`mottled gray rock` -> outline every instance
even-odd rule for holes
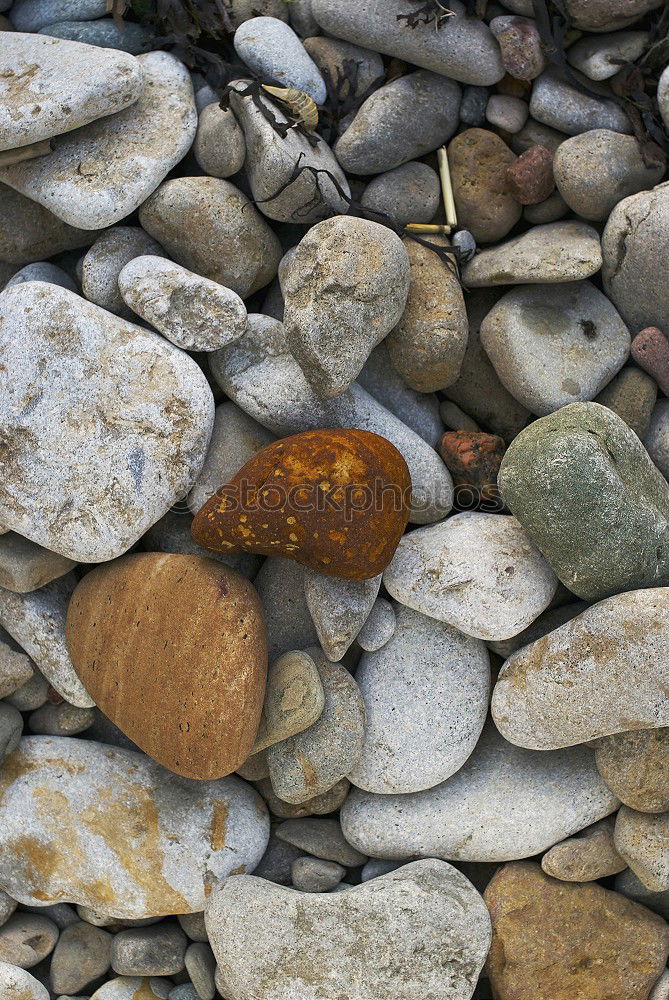
[[[83,295],[92,302],[124,318],[132,318],[133,314],[124,301],[118,286],[118,278],[125,265],[138,256],[154,254],[160,257],[164,256],[162,249],[141,227],[117,226],[107,230],[100,235],[81,261],[81,283]]]
[[[591,93],[593,82],[585,80],[589,85],[585,91],[579,90],[552,69],[547,70],[534,81],[530,105],[530,113],[535,120],[570,135],[574,135],[594,129],[605,129],[628,134],[632,132],[632,126],[626,113],[609,97],[603,96],[598,97]],[[604,85],[594,85],[601,86],[604,95],[608,92]]]
[[[221,974],[219,984],[228,1000],[289,1000],[310,995],[327,1000],[380,1000],[391,995],[397,1000],[431,996],[435,1000],[470,1000],[490,943],[490,920],[483,901],[468,880],[455,868],[433,858],[415,863],[335,895],[305,894],[248,876],[232,879],[211,895],[205,918]]]
[[[26,1000],[49,1000],[50,995],[48,990],[31,974],[15,965],[2,961],[0,965],[0,986],[7,1000],[18,1000],[22,998]]]
[[[216,968],[216,962],[211,949],[208,943],[201,942],[190,944],[186,951],[185,958],[185,964],[186,970],[196,990],[199,1000],[214,1000],[216,993],[214,973]]]
[[[120,50],[136,55],[144,53],[156,46],[155,36],[150,29],[140,24],[125,20],[123,30],[119,29],[113,20],[105,18],[93,21],[80,21],[70,20],[49,24],[39,30],[40,34],[74,41],[98,47]]]
[[[649,428],[652,414],[657,399],[658,387],[653,378],[641,369],[632,364],[625,366],[597,396],[594,401],[606,406],[615,413],[643,440]]]
[[[430,223],[439,205],[441,193],[438,175],[432,168],[423,162],[411,161],[377,176],[367,186],[359,202],[365,210],[391,218],[400,229],[408,223]]]
[[[18,32],[37,32],[42,26],[76,17],[81,20],[86,20],[102,17],[106,11],[106,5],[105,0],[16,0],[12,8],[12,22]],[[4,4],[3,9],[11,5]]]
[[[325,815],[338,811],[345,800],[350,790],[350,782],[344,777],[329,789],[322,793],[297,804],[288,803],[281,799],[274,793],[269,776],[256,783],[256,787],[265,800],[272,816],[284,819],[294,819],[317,815]]]
[[[635,63],[646,47],[649,39],[648,31],[631,31],[582,37],[570,46],[567,52],[567,59],[571,66],[578,70],[591,80],[599,81],[611,78],[627,63]]]
[[[498,94],[493,94],[489,97],[486,107],[486,118],[489,123],[511,134],[515,134],[521,131],[527,120],[529,113],[528,104],[521,99],[510,95]]]
[[[18,905],[4,890],[0,890],[0,926],[4,924],[14,912]]]
[[[161,243],[173,259],[186,268],[229,287],[244,298],[266,285],[275,275],[282,252],[278,238],[242,192],[225,179],[204,177],[185,177],[172,179],[160,186],[140,209],[140,220],[145,230]]]
[[[406,606],[451,625],[468,635],[478,638],[496,640],[509,638],[526,628],[549,605],[557,586],[557,578],[516,519],[497,514],[464,512],[438,524],[418,529],[404,536],[384,574],[384,583],[391,596]]]
[[[201,1000],[199,995],[194,986],[190,983],[183,983],[171,989],[168,995],[168,1000]]]
[[[64,701],[58,704],[45,704],[31,714],[28,720],[28,725],[31,732],[38,734],[60,736],[73,736],[88,729],[95,720],[95,714],[92,708],[80,708]]]
[[[505,295],[492,309],[481,324],[481,341],[500,379],[513,396],[532,412],[540,416],[553,412],[571,403],[592,400],[621,368],[629,356],[630,334],[619,314],[609,300],[589,281],[519,287]]]
[[[374,604],[367,620],[358,634],[356,641],[361,648],[368,652],[373,652],[383,647],[391,638],[395,632],[397,621],[396,615],[392,605],[386,600],[378,597]]]
[[[524,220],[532,225],[544,225],[558,220],[564,217],[569,211],[569,207],[564,200],[558,191],[554,191],[547,199],[534,205],[528,205],[523,207],[523,216]]]
[[[625,805],[640,812],[661,813],[669,810],[669,728],[660,727],[618,733],[598,740],[595,745],[596,761],[598,769],[606,783]]]
[[[535,145],[542,145],[554,153],[560,144],[567,139],[567,135],[562,132],[541,123],[530,117],[522,130],[510,138],[509,144],[514,153],[519,155]]]
[[[143,86],[142,68],[134,57],[112,50],[101,52],[94,48],[76,43],[24,33],[35,28],[21,29],[15,18],[16,33],[0,32],[0,72],[4,81],[2,106],[0,110],[0,150],[11,149],[69,132],[98,119],[121,111],[138,100]],[[21,8],[16,4],[12,13],[17,15]]]
[[[30,904],[64,899],[93,907],[102,906],[110,917],[135,918],[204,910],[206,891],[235,869],[252,870],[262,855],[268,840],[269,822],[263,801],[248,785],[233,776],[214,781],[194,781],[167,772],[145,755],[83,740],[53,737],[25,737],[0,775],[0,882],[17,901]],[[130,837],[127,824],[128,814],[137,818]]]
[[[490,723],[485,729],[476,749],[463,768],[447,781],[431,789],[407,795],[378,795],[353,789],[342,809],[341,820],[345,838],[360,850],[377,857],[401,860],[421,855],[459,861],[505,861],[533,856],[616,810],[618,801],[605,785],[595,767],[593,750],[585,746],[550,752],[534,752],[510,745]]]
[[[350,846],[344,838],[339,821],[334,819],[308,818],[288,819],[273,831],[278,838],[318,858],[335,862],[346,867],[355,867],[366,863],[367,857]]]
[[[252,752],[252,756],[307,729],[317,721],[324,709],[325,695],[316,664],[308,654],[300,650],[293,650],[284,654],[272,662],[268,672],[264,703],[261,718]]]
[[[352,97],[359,97],[367,93],[374,84],[379,84],[385,76],[383,60],[378,52],[335,38],[320,36],[317,31],[309,33],[314,37],[305,37],[303,41],[304,47],[316,64],[324,79],[336,87],[341,100]],[[350,66],[355,67],[354,79],[350,77]],[[294,3],[291,8],[291,16],[298,4]],[[311,0],[301,0],[308,3],[311,9]]]
[[[304,575],[305,597],[322,648],[329,660],[339,661],[355,639],[370,614],[381,585],[381,575],[365,581],[339,579],[326,576],[307,568]]]
[[[440,405],[439,410],[441,419],[446,428],[450,430],[463,430],[477,432],[481,430],[478,424],[470,417],[456,404],[448,400],[443,400]]]
[[[645,14],[661,5],[661,0],[567,0],[566,9],[574,27],[583,31],[606,32],[624,28],[633,23]]]
[[[579,882],[591,881],[616,874],[624,869],[627,863],[618,853],[615,847],[613,835],[616,818],[612,816],[604,819],[580,832],[577,836],[568,838],[551,848],[541,859],[541,866],[546,874],[564,881]]]
[[[418,23],[412,31],[389,10],[385,0],[313,0],[312,7],[315,19],[327,33],[370,48],[387,55],[395,56],[410,63],[464,83],[486,86],[497,82],[505,75],[499,48],[487,26],[483,22],[466,16],[464,5],[457,0],[450,0],[449,9],[455,16],[449,17],[443,31],[435,31],[434,23]]]
[[[335,862],[307,857],[302,857],[295,860],[292,866],[291,873],[293,888],[303,892],[327,892],[335,888],[346,875],[346,868]]]
[[[111,966],[117,974],[127,976],[170,976],[180,972],[184,967],[184,961],[187,944],[186,936],[177,923],[163,922],[152,926],[124,930],[114,936],[111,946]]]
[[[13,706],[4,702],[0,702],[0,761],[7,757],[10,753],[14,751],[18,745],[23,731],[23,719],[20,712]]]
[[[554,175],[559,192],[568,205],[583,218],[598,220],[606,220],[614,208],[622,199],[652,187],[660,181],[664,174],[663,166],[647,167],[644,163],[637,140],[633,137],[604,129],[595,129],[570,138],[558,146],[553,163]]]
[[[256,876],[281,885],[290,885],[292,880],[292,865],[298,858],[303,857],[303,851],[278,838],[272,833],[265,853],[255,869]]]
[[[32,968],[53,951],[59,936],[59,931],[55,924],[47,918],[34,913],[16,912],[0,929],[0,961],[10,962],[24,969]]]
[[[320,29],[313,17],[311,6],[311,0],[293,0],[289,10],[289,22],[298,35],[303,39],[310,35],[318,34]]]
[[[648,1000],[669,1000],[669,969],[664,971],[650,992]]]
[[[664,892],[669,890],[669,852],[666,847],[669,842],[669,812],[649,814],[633,810],[623,804],[620,809],[617,816],[614,836],[616,849],[643,885],[653,892]]]
[[[191,941],[200,942],[208,942],[208,937],[206,931],[204,920],[204,911],[177,915],[177,919],[182,929]]]
[[[84,230],[69,226],[45,208],[0,182],[0,261],[18,265],[38,261],[64,251],[90,245],[96,239],[97,232]]]
[[[27,593],[38,589],[55,579],[68,573],[77,563],[48,550],[13,532],[8,532],[0,537],[0,587],[18,593]]]
[[[304,568],[293,561],[278,557],[269,557],[264,562],[254,582],[262,601],[268,638],[268,654],[270,660],[290,650],[303,649],[318,644],[318,637],[306,601],[304,590]]]
[[[195,136],[197,119],[192,86],[187,69],[180,60],[166,52],[158,51],[138,57],[142,72],[143,88],[135,104],[123,111],[53,140],[54,151],[48,156],[1,168],[0,179],[47,208],[68,224],[86,229],[105,228],[124,218],[139,207],[187,152]],[[100,50],[94,49],[97,58]]]
[[[112,935],[102,929],[82,921],[69,926],[62,931],[52,957],[50,968],[51,985],[54,993],[77,994],[92,982],[105,974],[110,966]]]
[[[244,165],[246,150],[244,134],[231,109],[222,109],[217,101],[204,106],[199,114],[197,131],[193,146],[193,152],[198,164],[207,175],[222,178],[227,178],[238,172]]]
[[[0,413],[7,435],[7,456],[0,466],[6,485],[0,497],[0,520],[8,527],[54,551],[78,561],[102,561],[116,557],[127,549],[189,489],[204,459],[213,421],[213,398],[205,377],[195,362],[159,336],[120,319],[64,289],[42,282],[32,282],[4,291],[0,305],[3,324],[0,340],[0,358],[11,384]],[[45,383],[42,365],[48,364],[51,376]]]
[[[36,280],[51,282],[76,293],[78,292],[78,287],[66,271],[56,265],[46,262],[37,262],[25,266],[14,273],[4,286],[6,288],[29,281]]]
[[[487,87],[475,86],[470,85],[463,88],[459,115],[462,123],[470,127],[479,127],[484,124],[485,118],[485,111],[489,94]]]
[[[4,698],[7,702],[22,711],[31,711],[37,709],[47,701],[50,684],[37,668],[33,668],[32,676],[10,695]],[[28,664],[32,663],[26,656]]]
[[[54,922],[61,932],[73,924],[77,924],[80,919],[75,909],[66,903],[58,903],[45,906],[23,906],[23,908],[31,912],[36,912],[41,915],[46,916]]]
[[[615,880],[615,888],[618,892],[658,913],[666,919],[669,918],[669,890],[658,892],[651,891],[641,882],[632,870],[628,868],[617,876]]]
[[[594,605],[572,620],[512,655],[503,666],[493,693],[492,712],[497,726],[505,738],[520,746],[543,750],[559,748],[630,729],[650,729],[669,725],[669,708],[662,692],[668,681],[669,626],[666,617],[669,600],[669,588],[656,588],[619,594]]]
[[[653,411],[648,431],[644,438],[644,444],[655,464],[666,478],[669,478],[669,400],[660,397]]]
[[[362,756],[348,777],[355,786],[378,794],[420,792],[444,781],[461,768],[474,749],[485,721],[490,691],[490,670],[487,650],[481,641],[462,634],[454,628],[405,607],[398,607],[395,633],[379,652],[363,654],[356,673],[366,710],[365,739]]]
[[[309,94],[317,104],[324,104],[327,94],[325,83],[313,61],[306,51],[299,38],[289,26],[276,18],[262,16],[249,19],[236,30],[233,41],[236,53],[245,64],[260,78],[286,88],[294,88]]]
[[[408,387],[391,363],[387,343],[383,342],[373,350],[359,374],[357,381],[370,395],[394,414],[432,447],[436,446],[443,431],[438,398],[432,393],[419,392]]]
[[[602,260],[598,232],[582,222],[568,221],[534,227],[522,235],[483,251],[467,264],[463,270],[463,282],[470,287],[478,287],[513,284],[570,282],[590,277],[600,269]]]

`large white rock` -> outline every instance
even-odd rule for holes
[[[50,993],[38,980],[27,971],[17,966],[4,962],[0,962],[0,989],[3,1000],[49,1000]]]

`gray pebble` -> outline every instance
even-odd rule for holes
[[[101,17],[106,13],[106,0],[15,0],[11,13],[11,20],[16,30],[20,32],[36,32],[45,25],[50,25],[56,22],[72,20],[89,20]]]
[[[297,804],[288,803],[277,796],[272,787],[271,782],[268,777],[256,782],[256,787],[265,800],[272,816],[282,819],[296,819],[316,815],[324,815],[337,811],[345,800],[350,789],[350,782],[344,777],[329,789],[322,793]]]
[[[276,836],[315,857],[335,862],[346,867],[355,867],[363,864],[367,861],[367,857],[349,845],[343,834],[338,820],[308,817],[287,820],[274,829]]]
[[[79,923],[79,918],[75,909],[67,903],[58,903],[45,906],[38,906],[23,905],[22,909],[47,917],[54,922],[61,932],[71,925]]]
[[[45,208],[0,182],[0,261],[18,265],[38,261],[64,251],[90,245],[99,233],[69,226]]]
[[[569,14],[573,27],[585,31],[603,32],[617,30],[629,26],[650,11],[662,5],[662,0],[633,0],[620,3],[619,0],[569,0]]]
[[[324,104],[327,94],[325,84],[315,64],[293,30],[284,22],[272,17],[255,17],[244,22],[235,33],[233,41],[236,53],[247,66],[263,80],[287,88],[294,88],[309,94],[317,104]]]
[[[460,121],[465,125],[471,127],[479,127],[483,125],[485,120],[485,113],[489,95],[488,87],[474,86],[470,85],[463,88],[459,113]]]
[[[23,969],[29,969],[35,966],[53,951],[59,936],[59,931],[56,925],[49,919],[34,913],[16,912],[0,928],[0,961],[8,962]]]
[[[37,709],[47,701],[50,684],[37,668],[32,667],[32,676],[13,692],[4,699],[20,711],[32,711]],[[31,661],[26,657],[29,666]]]
[[[382,648],[392,637],[396,628],[396,616],[392,604],[383,598],[377,598],[367,619],[357,637],[357,643],[364,651],[373,652]]]
[[[298,35],[305,39],[307,36],[316,35],[319,31],[319,27],[313,16],[311,6],[311,0],[293,0],[289,7],[289,22]]]
[[[472,233],[464,229],[460,229],[452,235],[451,242],[459,249],[461,260],[466,261],[470,260],[475,254],[477,247],[476,241]]]
[[[84,708],[73,706],[64,701],[59,704],[48,704],[44,705],[32,713],[28,720],[28,726],[31,732],[39,734],[59,736],[74,736],[88,729],[94,723],[95,715],[93,708]]]
[[[196,942],[207,942],[208,938],[204,921],[204,911],[177,915],[177,919],[182,929],[190,940]]]
[[[318,643],[318,637],[307,604],[304,589],[304,568],[293,561],[279,557],[269,557],[264,562],[255,579],[254,583],[262,601],[268,638],[268,653],[270,661],[288,651],[304,649]]]
[[[382,56],[377,52],[339,39],[319,36],[304,38],[304,47],[316,64],[326,82],[330,81],[340,100],[365,95],[373,85],[382,81],[385,74]],[[295,7],[294,3],[291,7],[291,14]]]
[[[184,967],[187,938],[177,923],[163,922],[149,927],[124,930],[114,936],[111,951],[111,966],[117,974],[128,976],[167,976],[180,972]]]
[[[548,198],[541,202],[531,205],[527,205],[523,207],[523,219],[531,225],[543,225],[551,223],[564,217],[569,211],[569,207],[556,189]]]
[[[381,584],[381,574],[369,580],[345,580],[326,576],[307,568],[304,575],[305,595],[308,607],[317,632],[320,644],[328,659],[339,662],[355,639],[370,614]]]
[[[208,104],[200,110],[197,131],[193,147],[193,152],[198,164],[205,173],[213,177],[226,178],[238,172],[244,165],[246,150],[244,134],[231,108],[223,109],[216,102]]]
[[[632,870],[628,868],[615,877],[615,890],[638,903],[661,915],[665,920],[669,920],[669,889],[659,892],[648,889]]]
[[[0,961],[0,986],[8,1000],[49,1000],[51,995],[47,989],[37,978],[13,964]]]
[[[390,359],[387,343],[381,342],[370,354],[358,377],[358,383],[375,399],[402,421],[432,447],[436,446],[443,431],[439,410],[439,401],[436,394],[416,391],[408,386],[394,368]]]
[[[48,262],[37,262],[25,266],[17,271],[6,283],[5,288],[28,281],[37,280],[51,282],[76,293],[79,288],[63,268]]]
[[[216,961],[208,943],[198,942],[188,945],[185,955],[185,968],[196,991],[200,1000],[214,1000],[216,993],[214,977]]]
[[[164,256],[163,250],[141,227],[115,226],[102,233],[83,258],[81,262],[81,281],[83,294],[90,301],[124,318],[133,318],[133,313],[127,306],[118,287],[118,279],[121,271],[130,261],[141,255],[151,255]]]
[[[646,48],[649,38],[648,31],[630,31],[582,37],[567,49],[567,59],[570,65],[590,79],[596,81],[606,80],[615,75],[627,63],[634,63]]]
[[[2,760],[10,754],[18,746],[23,730],[23,719],[20,712],[13,706],[5,702],[0,702],[0,760]]]
[[[623,804],[617,815],[614,834],[615,848],[644,886],[654,892],[664,892],[669,890],[669,853],[666,848],[669,837],[669,812],[649,814],[637,811]]]
[[[440,405],[440,415],[443,423],[448,430],[463,430],[475,432],[479,432],[481,429],[477,423],[470,417],[456,404],[448,400],[443,400]]]
[[[361,882],[365,882],[393,871],[402,866],[403,862],[393,861],[385,859],[375,858],[370,858],[363,867],[361,871]]]
[[[649,428],[644,438],[643,442],[653,461],[665,477],[669,480],[669,399],[660,398],[653,410]]]
[[[10,897],[4,890],[0,890],[0,926],[4,925],[15,911],[17,907],[17,902]]]
[[[346,875],[346,868],[335,862],[307,857],[300,857],[293,864],[291,872],[293,887],[299,891],[317,893],[330,891],[336,887]]]
[[[178,985],[171,989],[168,995],[168,1000],[202,1000],[194,986],[190,983],[186,983]]]
[[[568,136],[563,132],[550,127],[530,117],[522,130],[518,133],[510,137],[509,144],[514,153],[519,155],[535,145],[543,145],[553,154],[558,147]]]
[[[521,99],[509,95],[499,94],[492,94],[488,99],[485,116],[489,123],[511,134],[515,134],[521,131],[527,120],[529,112],[527,103]]]
[[[368,211],[390,217],[400,229],[408,223],[430,223],[439,205],[441,194],[439,178],[434,170],[425,163],[411,161],[377,176],[367,185],[360,201],[361,206]]]
[[[302,849],[280,839],[272,832],[267,849],[254,872],[256,876],[281,885],[290,885],[292,880],[292,864],[303,855]]]
[[[112,935],[102,929],[85,922],[79,922],[71,925],[62,931],[51,960],[50,973],[52,990],[56,993],[78,994],[87,985],[105,974],[109,968],[111,959]]]
[[[68,20],[49,24],[39,30],[40,34],[61,38],[104,48],[116,49],[137,55],[156,47],[155,37],[150,29],[142,25],[126,20],[122,32],[112,19],[101,18],[93,21],[84,21]]]
[[[36,590],[56,579],[63,576],[76,566],[75,562],[59,554],[48,550],[24,537],[13,532],[8,532],[0,537],[0,587],[16,593],[28,593]]]
[[[584,92],[576,89],[572,84],[562,78],[552,69],[548,69],[534,81],[530,105],[530,113],[537,121],[573,136],[594,129],[608,129],[623,133],[632,133],[632,128],[629,118],[619,106],[606,96],[598,97],[588,91]],[[602,84],[602,91],[607,92]]]

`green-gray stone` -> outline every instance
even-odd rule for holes
[[[597,600],[616,593],[643,588],[669,585],[669,485],[650,459],[638,437],[614,412],[596,403],[574,403],[536,421],[520,433],[507,450],[497,479],[505,501],[561,580],[574,593],[585,600]]]

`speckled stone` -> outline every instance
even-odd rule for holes
[[[648,432],[652,415],[656,402],[658,389],[654,380],[642,370],[634,365],[628,365],[621,370],[596,397],[595,401],[609,408],[615,413],[643,440]]]
[[[164,256],[162,248],[139,227],[117,226],[107,230],[100,235],[81,261],[81,285],[84,296],[90,301],[124,318],[133,318],[133,313],[125,303],[118,286],[118,280],[121,270],[132,260],[141,255],[151,255]]]
[[[515,162],[507,167],[507,178],[514,198],[523,206],[539,204],[550,196],[554,189],[555,185],[552,166],[553,156],[552,152],[542,145],[534,145],[521,154]]]
[[[378,213],[393,219],[398,227],[402,228],[408,223],[430,223],[439,205],[441,195],[439,179],[435,171],[428,165],[419,161],[411,161],[373,178],[365,189],[360,200],[361,206],[369,212]]]
[[[288,25],[274,17],[261,16],[248,19],[236,30],[233,41],[235,50],[240,59],[262,80],[287,88],[294,88],[310,95],[317,104],[324,104],[327,94],[326,86],[314,62],[304,48],[300,39]]]
[[[316,665],[311,657],[303,651],[295,650],[283,654],[271,664],[268,674],[263,709],[252,753],[256,754],[305,730],[317,722],[325,706],[325,695]]]
[[[601,739],[595,745],[597,767],[605,781],[623,803],[633,809],[647,813],[665,812],[669,810],[669,727],[618,733]]]
[[[495,247],[482,251],[463,268],[463,280],[469,287],[478,287],[498,285],[573,282],[590,277],[601,268],[601,251],[598,233],[592,227],[576,220],[534,227],[525,233]],[[560,290],[561,297],[570,290]],[[574,287],[572,295],[578,291]]]
[[[93,21],[68,20],[49,24],[39,30],[39,34],[57,38],[66,39],[98,47],[119,50],[136,55],[142,54],[156,47],[155,35],[150,29],[140,24],[125,20],[123,30],[120,30],[112,19],[101,18]]]
[[[307,604],[304,591],[304,567],[287,559],[279,557],[267,557],[261,567],[254,582],[262,601],[268,637],[268,652],[270,661],[282,654],[292,650],[302,650],[318,645],[318,637]]]
[[[338,811],[345,800],[350,790],[350,782],[344,777],[325,792],[297,804],[288,803],[281,799],[274,793],[268,777],[256,782],[256,788],[265,800],[272,816],[284,819],[294,819],[317,815],[325,815]]]
[[[5,698],[9,696],[32,678],[34,669],[28,656],[4,640],[9,637],[4,630],[0,630],[0,698]]]
[[[650,37],[648,31],[631,31],[600,34],[581,38],[568,48],[567,60],[571,66],[578,70],[591,80],[598,81],[605,80],[615,76],[626,63],[635,63],[646,47]]]
[[[201,942],[190,944],[185,953],[185,964],[186,970],[196,990],[198,1000],[214,1000],[216,994],[215,977],[216,962],[211,949],[208,943]]]
[[[503,659],[507,659],[516,651],[543,637],[587,609],[589,603],[582,601],[578,601],[555,607],[550,607],[544,612],[526,629],[509,639],[497,642],[487,642],[488,648]],[[553,602],[556,602],[563,588],[559,586]]]
[[[568,213],[569,209],[566,203],[558,191],[553,191],[555,192],[542,202],[534,205],[526,205],[523,209],[523,217],[530,225],[542,225],[557,221],[562,218]]]
[[[131,928],[115,934],[111,946],[111,965],[116,973],[126,976],[171,976],[180,972],[184,967],[184,961],[187,944],[186,935],[176,922],[162,922],[148,927]]]
[[[494,17],[490,22],[490,29],[500,46],[504,67],[509,75],[518,80],[533,80],[542,72],[546,64],[546,59],[542,46],[541,36],[533,19],[517,16],[503,15]]]
[[[64,701],[58,704],[47,703],[29,715],[28,724],[30,731],[36,734],[60,736],[73,736],[88,729],[95,720],[95,713],[93,708],[79,708]]]
[[[522,208],[513,197],[506,175],[506,168],[515,161],[515,156],[500,137],[487,130],[477,128],[463,131],[450,142],[448,149],[449,163],[458,220],[460,225],[468,229],[477,241],[483,243],[496,242],[504,237],[520,219]]]
[[[98,237],[98,232],[79,229],[68,225],[42,206],[0,182],[0,261],[18,265],[39,261],[61,252],[90,245]]]
[[[0,986],[7,1000],[49,1000],[50,995],[48,990],[31,974],[15,965],[0,961]]]
[[[608,877],[625,869],[627,863],[618,853],[615,847],[613,836],[615,817],[611,816],[604,819],[580,832],[577,836],[568,838],[551,848],[541,859],[541,866],[545,873],[552,877],[569,882],[586,882]]]
[[[28,969],[34,967],[52,952],[58,939],[59,933],[57,926],[48,918],[34,913],[16,912],[0,928],[0,960],[13,962],[21,968]]]
[[[374,604],[367,620],[358,634],[356,641],[361,648],[368,652],[373,652],[383,647],[390,639],[395,632],[397,621],[395,612],[391,603],[383,598],[378,598]]]
[[[555,69],[549,68],[534,81],[530,106],[530,113],[533,118],[542,123],[570,135],[575,135],[594,129],[605,129],[628,134],[632,132],[632,126],[626,113],[609,97],[604,96],[598,97],[591,93],[593,82],[585,80],[590,86],[582,91],[577,89],[568,81],[562,78]],[[601,86],[603,93],[607,93],[606,86],[594,84],[595,87]]]
[[[274,829],[276,836],[309,854],[322,859],[336,862],[346,867],[354,867],[362,865],[367,861],[367,856],[350,846],[343,835],[339,820],[310,817],[287,820]]]
[[[615,889],[628,898],[640,903],[649,909],[663,916],[666,920],[669,916],[669,890],[662,892],[654,892],[646,888],[639,880],[632,870],[628,868],[615,878]]]
[[[95,927],[80,920],[62,931],[52,957],[50,968],[51,986],[55,993],[75,995],[91,983],[106,973],[110,965],[112,935],[101,928]]]
[[[652,414],[649,428],[644,440],[644,444],[655,464],[667,479],[669,476],[669,400],[661,398],[657,403]]]
[[[0,760],[2,760],[15,750],[21,737],[23,729],[23,719],[20,712],[14,706],[0,701]]]
[[[665,334],[656,326],[645,328],[634,337],[631,347],[631,355],[636,362],[655,379],[661,391],[667,396],[669,389],[669,342]]]
[[[304,892],[327,892],[335,888],[346,875],[346,868],[334,862],[321,860],[316,858],[302,857],[293,862],[291,873],[293,887]]]
[[[489,97],[486,107],[486,120],[492,125],[510,134],[514,134],[522,130],[528,116],[529,110],[526,102],[519,98],[503,94],[493,94]]]
[[[105,12],[105,0],[16,0],[12,8],[12,20],[17,31],[24,32],[35,32],[45,25],[65,20],[69,17],[76,17],[82,20],[94,19],[103,16]],[[5,10],[12,5],[5,2],[2,6]]]
[[[353,580],[343,580],[327,576],[306,568],[304,580],[306,601],[322,648],[328,658],[335,662],[340,660],[356,638],[368,617],[378,594],[381,583],[381,575],[363,581]]]
[[[222,109],[216,101],[205,106],[199,114],[197,131],[193,146],[193,152],[198,164],[207,175],[224,178],[232,176],[243,167],[246,155],[246,146],[243,132],[231,109]]]
[[[26,593],[36,590],[69,572],[77,563],[48,550],[13,532],[8,532],[0,537],[0,587],[17,593]]]
[[[155,1000],[164,1000],[168,995],[164,987],[166,981],[158,978],[153,979],[136,977],[117,977],[109,980],[99,987],[89,1000]]]
[[[51,687],[46,679],[37,668],[33,668],[33,675],[22,686],[18,688],[10,695],[4,698],[7,702],[22,711],[33,711],[47,702]]]
[[[36,262],[25,266],[14,273],[4,286],[6,288],[29,281],[36,280],[51,282],[78,294],[78,287],[66,271],[56,265],[46,262]]]
[[[637,877],[645,887],[654,892],[663,892],[669,890],[669,812],[650,814],[633,810],[623,804],[617,815],[614,838],[616,848]]]
[[[436,445],[443,430],[439,407],[439,401],[435,394],[419,392],[408,387],[391,363],[387,343],[383,342],[373,350],[359,374],[357,381],[371,396],[390,411],[432,447]]]

